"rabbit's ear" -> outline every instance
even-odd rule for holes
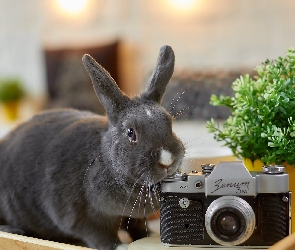
[[[160,103],[163,95],[166,89],[166,87],[169,81],[172,76],[174,70],[174,66],[175,58],[174,53],[171,47],[166,45],[161,47],[160,52],[157,63],[152,76],[148,83],[146,91],[142,94],[142,98],[154,101]]]
[[[84,66],[88,72],[90,76],[97,96],[102,104],[105,108],[110,122],[115,122],[118,115],[128,104],[130,100],[127,96],[123,94],[117,85],[115,81],[105,69],[100,65],[89,55],[85,54],[82,59]]]

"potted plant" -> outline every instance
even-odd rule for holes
[[[221,125],[213,119],[207,122],[206,126],[209,132],[214,133],[214,138],[218,141],[223,141],[225,146],[229,147],[236,157],[243,158],[246,166],[250,171],[261,171],[262,166],[268,164],[284,164],[290,176],[290,190],[295,191],[295,150],[295,49],[289,49],[285,56],[271,61],[267,60],[261,65],[255,68],[258,75],[253,78],[246,74],[237,79],[231,86],[235,94],[233,97],[211,95],[210,104],[217,106],[225,106],[230,109],[231,114],[225,122]],[[293,219],[293,229],[295,229],[295,224]]]
[[[22,84],[19,80],[10,78],[6,78],[8,79],[4,79],[0,80],[0,101],[3,105],[6,115],[9,120],[14,120],[17,118],[18,114],[18,110],[19,102],[24,96],[24,90],[22,86]]]

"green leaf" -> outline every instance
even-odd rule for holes
[[[247,74],[241,76],[232,83],[232,88],[234,92],[234,97],[211,95],[210,104],[217,106],[225,106],[231,108],[231,114],[228,118],[222,125],[218,124],[212,119],[207,124],[207,128],[209,132],[214,134],[214,138],[218,141],[221,141],[233,151],[233,154],[239,157],[246,157],[252,159],[261,158],[264,163],[281,163],[286,161],[290,164],[295,162],[295,76],[295,50],[291,47],[286,53],[286,57],[279,57],[275,60],[267,60],[263,63],[255,68],[258,75],[252,78]]]

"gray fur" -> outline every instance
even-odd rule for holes
[[[162,46],[156,68],[145,93],[132,99],[123,94],[108,73],[88,55],[83,56],[83,63],[90,75],[96,93],[107,112],[107,117],[70,109],[49,111],[38,114],[12,131],[0,143],[0,230],[51,240],[79,244],[98,249],[113,249],[118,242],[117,233],[119,228],[128,228],[134,240],[146,236],[146,229],[143,218],[158,208],[157,194],[151,190],[152,185],[157,183],[178,168],[184,155],[184,147],[180,140],[173,134],[171,117],[159,103],[172,74],[174,66],[174,55],[170,46]],[[161,148],[170,151],[173,155],[174,160],[168,170],[159,164]],[[130,141],[127,130],[132,127],[136,132],[136,142]]]

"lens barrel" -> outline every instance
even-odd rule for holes
[[[208,208],[205,215],[205,224],[208,235],[217,243],[221,245],[227,246],[231,246],[238,245],[246,241],[252,234],[254,230],[255,226],[255,214],[251,206],[246,201],[239,197],[233,196],[223,196],[213,201]]]

